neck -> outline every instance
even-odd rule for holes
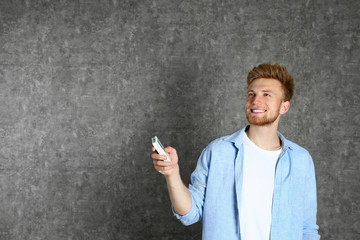
[[[280,149],[281,145],[281,142],[279,136],[278,138],[277,129],[277,124],[269,124],[271,125],[260,126],[254,125],[250,125],[250,127],[248,131],[247,130],[247,134],[250,140],[256,144],[256,145],[265,150],[276,150]]]

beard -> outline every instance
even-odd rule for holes
[[[251,112],[250,112],[246,110],[246,117],[249,123],[252,125],[260,126],[264,126],[269,125],[276,121],[280,114],[280,105],[279,108],[274,112],[278,113],[274,116],[267,116],[265,113],[263,117],[253,116],[251,116]]]
[[[271,123],[275,122],[279,115],[271,117],[269,117],[265,116],[260,118],[258,117],[253,116],[251,117],[247,112],[246,117],[248,121],[251,125],[263,126],[273,124]]]

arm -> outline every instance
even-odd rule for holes
[[[183,183],[181,179],[178,162],[178,157],[175,149],[171,147],[166,147],[164,150],[168,153],[171,159],[171,162],[165,162],[167,156],[154,153],[152,155],[153,161],[155,169],[159,172],[164,175],[166,180],[169,194],[172,205],[175,212],[180,215],[185,215],[191,210],[192,204],[192,200],[191,195],[187,187]],[[153,152],[156,149],[153,147]]]
[[[306,240],[316,240],[320,239],[320,235],[318,233],[319,226],[316,224],[317,206],[316,180],[315,175],[315,171],[312,159],[310,158],[310,169],[309,169],[306,181],[307,183],[308,189],[307,193],[305,197],[304,215],[303,232],[303,239]]]

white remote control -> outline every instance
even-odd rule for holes
[[[167,162],[171,161],[171,159],[169,155],[164,151],[164,147],[163,146],[157,137],[158,136],[154,136],[152,139],[152,143],[156,150],[160,155],[166,155],[167,157],[166,161],[165,159],[164,161]]]

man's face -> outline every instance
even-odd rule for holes
[[[283,96],[283,91],[281,83],[275,79],[267,79],[261,78],[252,82],[248,88],[246,104],[245,108],[247,120],[248,120],[250,124],[255,125],[262,126],[271,124],[279,119],[279,116],[288,111],[289,105],[288,101],[285,102],[282,100]]]

